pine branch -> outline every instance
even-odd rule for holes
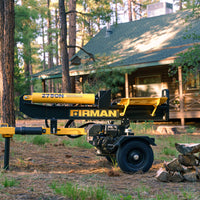
[[[66,11],[66,15],[73,13],[77,13],[82,15],[86,15],[90,16],[92,14],[88,13],[85,13],[79,12],[75,10],[71,10],[67,12]]]
[[[86,50],[79,46],[70,46],[72,45],[66,47],[71,48],[77,48],[75,47],[79,48],[88,55],[89,55],[89,56],[95,63],[95,58],[93,54],[86,51]]]

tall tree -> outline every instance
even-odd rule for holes
[[[2,102],[3,92],[3,71],[2,67],[4,66],[4,39],[3,41],[4,37],[4,0],[0,0],[0,57],[1,55],[0,60],[0,106],[1,116],[3,116],[3,106]]]
[[[46,59],[45,44],[45,38],[44,23],[44,18],[42,18],[42,26],[41,24],[42,28],[41,26],[42,30],[42,41],[43,55],[43,70],[47,69],[46,68]]]
[[[3,85],[3,74],[2,69],[4,61],[3,59],[4,57],[3,58],[4,43],[3,39],[4,33],[4,5],[3,0],[0,0],[0,112],[1,110],[0,115],[2,115],[2,101]]]
[[[132,21],[132,9],[131,0],[128,0],[128,11],[129,21]]]
[[[48,0],[47,0],[48,10],[47,28],[48,30],[48,69],[51,69],[53,66],[53,56],[52,41],[52,37],[51,22],[51,18],[50,3],[52,1]],[[52,92],[53,91],[53,87],[52,80],[49,80],[49,85],[48,83],[49,87],[48,88],[49,92]]]
[[[14,28],[15,24],[14,17],[14,0],[0,0],[0,37],[0,51],[1,55],[0,68],[1,77],[0,78],[2,78],[1,84],[2,88],[1,97],[1,114],[2,122],[7,123],[11,126],[15,126],[14,104]]]
[[[71,86],[69,72],[69,61],[67,47],[67,41],[66,43],[67,35],[66,17],[66,16],[64,0],[59,0],[59,5],[60,23],[60,28],[61,26],[60,35],[60,41],[61,55],[62,73],[62,92],[70,92],[71,90]]]
[[[58,8],[55,8],[55,21],[56,35],[56,39],[55,37],[56,41],[56,66],[60,65],[59,64],[59,60],[58,45],[58,39],[59,35],[58,32],[59,34],[58,25],[59,21],[58,12]]]
[[[76,46],[75,48],[76,44],[76,0],[69,0],[69,13],[70,11],[69,16],[69,59],[71,59],[76,52]],[[71,82],[71,92],[75,93],[75,78],[73,75],[71,78],[70,76]]]

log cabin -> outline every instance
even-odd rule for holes
[[[161,89],[169,89],[170,93],[170,119],[180,119],[183,125],[186,118],[200,118],[200,70],[196,72],[196,77],[191,77],[187,82],[183,82],[182,77],[182,69],[180,65],[176,76],[169,76],[169,70],[177,57],[179,53],[186,51],[195,44],[200,44],[198,40],[186,37],[189,34],[198,33],[200,29],[200,20],[193,20],[190,24],[185,22],[185,18],[189,15],[190,11],[181,11],[176,13],[148,18],[144,18],[140,20],[110,26],[104,28],[98,33],[81,49],[74,55],[70,61],[70,76],[75,76],[78,82],[84,82],[84,81],[90,73],[96,73],[93,67],[94,59],[91,59],[91,54],[100,61],[100,59],[112,57],[112,60],[109,61],[107,65],[108,70],[122,69],[132,70],[131,74],[125,73],[124,92],[122,96],[129,97],[161,96]],[[45,80],[62,77],[62,71],[61,66],[57,66],[52,69],[33,74],[32,79],[41,79],[45,87]],[[77,92],[81,92],[80,87]]]

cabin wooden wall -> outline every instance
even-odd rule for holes
[[[161,90],[164,89],[169,89],[170,95],[170,108],[171,118],[180,118],[184,115],[184,118],[200,118],[200,96],[199,89],[188,89],[186,83],[183,83],[183,94],[184,114],[183,112],[180,116],[180,99],[179,90],[178,73],[176,76],[170,77],[169,78],[168,71],[170,67],[170,66],[167,65],[163,66],[158,66],[154,67],[140,68],[131,73],[128,77],[129,89],[129,96],[132,97],[138,96],[137,95],[136,89],[137,85],[137,77],[147,76],[151,76],[160,75],[161,85]]]
[[[169,68],[170,67],[166,65],[164,66],[148,67],[144,68],[140,68],[131,73],[128,77],[129,85],[129,93],[130,97],[134,97],[137,96],[136,87],[137,83],[136,81],[137,77],[154,76],[158,75],[160,76],[160,80],[161,90],[164,89],[169,89],[170,93],[173,94],[177,93],[178,95],[178,83],[176,80],[177,77],[169,77],[168,72]],[[160,90],[160,94],[161,96],[161,92]]]

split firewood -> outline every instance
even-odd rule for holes
[[[189,144],[179,143],[175,143],[175,146],[178,151],[184,155],[195,153],[196,153],[200,152],[200,143],[194,144]]]
[[[200,180],[200,167],[195,167],[197,179]]]
[[[167,169],[161,168],[157,171],[156,177],[159,181],[164,182],[180,182],[184,180],[184,178],[181,174],[180,172],[175,172],[172,174],[171,174],[167,171],[165,170]]]
[[[180,172],[175,172],[174,174],[169,177],[169,181],[174,182],[181,182],[185,179],[184,178],[181,174]]]
[[[199,181],[200,181],[199,176],[196,170],[194,169],[189,172],[184,174],[183,176],[186,181],[194,182]]]
[[[190,155],[180,155],[182,154],[178,155],[178,162],[183,165],[186,166],[196,166],[198,164],[196,158],[196,156],[192,154]]]
[[[184,172],[184,168],[183,167],[179,162],[177,158],[173,159],[172,161],[168,162],[164,162],[164,166],[167,171],[172,172],[177,172],[175,171],[180,172]]]
[[[156,177],[159,181],[164,182],[168,182],[170,179],[170,175],[164,168],[160,168],[157,172]]]
[[[197,166],[198,165],[200,165],[200,152],[198,156],[195,156],[195,157],[198,162]]]

